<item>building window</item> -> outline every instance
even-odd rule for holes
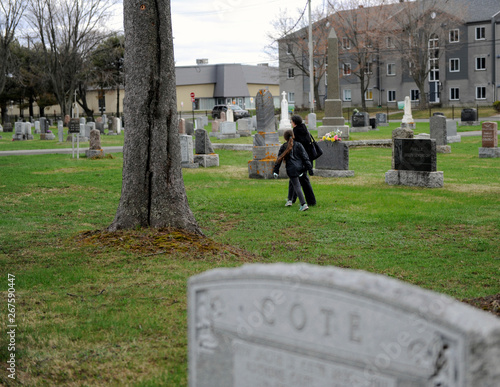
[[[394,90],[389,90],[387,94],[387,101],[390,102],[395,102],[396,100],[396,91]]]
[[[482,56],[483,57],[476,57],[476,61],[475,62],[476,64],[475,69],[478,70],[486,70],[486,57]]]
[[[478,86],[480,87],[476,87],[476,99],[486,99],[486,87],[482,86]]]
[[[346,76],[351,75],[351,64],[349,63],[344,63],[343,66],[343,75]]]
[[[478,40],[485,40],[485,27],[476,27],[475,34],[475,39]]]
[[[395,63],[388,63],[387,66],[387,74],[388,76],[392,76],[396,75],[396,67]]]
[[[343,37],[342,40],[342,48],[347,50],[351,48],[350,46],[350,42],[348,38],[347,37]]]
[[[450,88],[450,100],[459,100],[459,88]]]
[[[411,101],[419,101],[419,90],[417,89],[413,89],[411,90],[410,91],[410,97]]]
[[[291,44],[287,44],[287,53],[288,55],[292,54],[292,46]]]
[[[386,40],[386,44],[387,48],[394,48],[395,46],[394,42],[392,37],[387,37]]]
[[[288,95],[288,102],[294,103],[295,102],[294,93],[295,92],[289,92]]]
[[[371,75],[369,74],[373,74],[373,63],[371,62],[367,62],[364,69],[365,73],[366,74]]]
[[[350,101],[352,100],[351,95],[351,89],[344,89],[343,92],[343,100],[346,101]]]
[[[287,78],[289,79],[293,79],[294,77],[294,69],[292,68],[288,68],[287,71]]]
[[[459,42],[459,30],[457,29],[453,29],[449,31],[449,41],[450,43],[454,43]]]
[[[449,71],[452,72],[459,72],[460,70],[460,60],[457,58],[451,58],[449,62]]]
[[[369,88],[368,88],[365,93],[365,99],[368,100],[373,100],[373,89]]]

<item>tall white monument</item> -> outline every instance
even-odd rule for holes
[[[288,102],[286,98],[286,93],[284,90],[282,94],[281,109],[281,119],[279,125],[278,134],[283,137],[284,132],[291,129],[291,125],[288,110]]]

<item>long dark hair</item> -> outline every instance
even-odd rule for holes
[[[293,139],[294,139],[293,132],[292,130],[286,130],[284,134],[284,138],[288,143],[287,147],[284,152],[280,155],[276,162],[276,163],[280,163],[292,150],[294,142]]]

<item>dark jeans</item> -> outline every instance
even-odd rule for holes
[[[303,195],[300,182],[298,177],[290,177],[289,180],[289,188],[291,186],[296,199],[298,196],[301,205],[304,205],[306,202]],[[290,194],[287,198],[291,198]]]
[[[302,188],[306,201],[309,206],[313,206],[316,205],[316,201],[314,193],[308,177],[306,171],[299,179],[300,184]],[[292,185],[290,181],[288,193],[288,198],[294,202],[295,202],[297,198]]]

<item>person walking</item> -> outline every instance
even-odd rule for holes
[[[286,171],[288,175],[290,183],[289,183],[293,188],[293,192],[299,199],[301,205],[298,211],[305,211],[309,208],[301,188],[299,177],[307,173],[307,171],[313,168],[306,151],[300,142],[294,141],[293,130],[287,130],[284,134],[285,143],[280,147],[277,160],[275,164],[273,173],[275,178],[278,178],[279,174],[279,170],[282,162],[285,161]],[[287,203],[292,201],[292,197],[289,192]]]
[[[311,162],[311,167],[308,171],[309,175],[313,176],[312,163],[312,158],[313,146],[310,132],[304,123],[301,116],[297,115],[293,115],[291,118],[294,137],[295,141],[301,143],[308,155],[309,159]],[[299,179],[307,204],[310,206],[316,205],[316,198],[307,173],[304,173]],[[286,206],[292,206],[297,197],[293,193],[293,188],[290,182],[289,187],[289,192],[288,197],[292,199],[286,202]]]

